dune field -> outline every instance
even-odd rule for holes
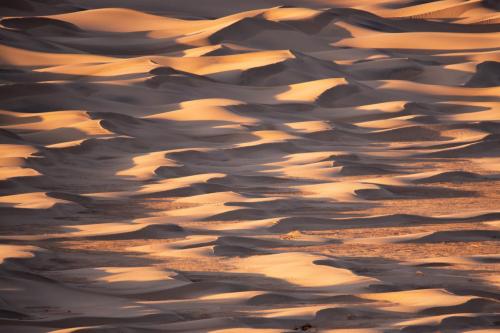
[[[453,332],[500,333],[500,0],[0,0],[0,333],[264,332],[413,333]]]

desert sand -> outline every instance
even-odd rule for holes
[[[336,332],[340,333],[423,332],[499,332],[500,324],[500,1],[492,0],[14,0],[0,0],[0,331],[5,333],[206,332]]]

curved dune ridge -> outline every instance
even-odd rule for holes
[[[210,0],[0,0],[0,332],[228,332],[497,332],[500,322],[500,4],[494,0]]]

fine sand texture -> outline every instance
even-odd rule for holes
[[[500,332],[500,0],[0,0],[0,333],[61,333],[252,332],[425,333],[450,332],[489,333]]]

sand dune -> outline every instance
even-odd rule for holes
[[[500,245],[500,6],[493,0],[378,1],[364,0],[140,0],[1,0],[0,9],[0,332],[325,332],[350,333],[409,332],[497,332],[500,321],[499,287]]]

